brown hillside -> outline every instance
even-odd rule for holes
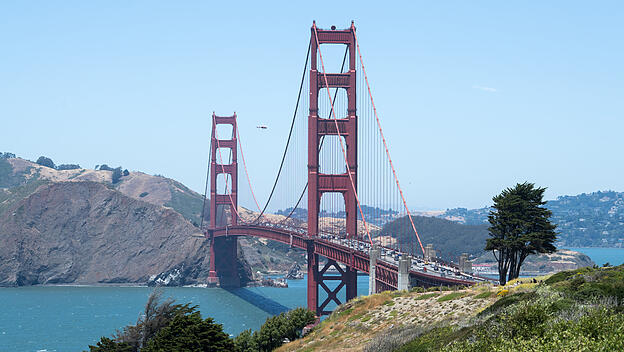
[[[83,284],[106,283],[143,283],[153,276],[176,269],[180,270],[182,284],[205,282],[208,270],[208,244],[203,239],[189,236],[197,229],[175,211],[130,198],[100,183],[92,182],[60,182],[40,187],[36,192],[17,202],[0,216],[0,263],[0,285],[20,285],[66,283]]]

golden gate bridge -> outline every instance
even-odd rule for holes
[[[350,27],[343,30],[319,28],[313,23],[298,95],[287,141],[271,192],[262,208],[255,195],[245,160],[236,116],[218,116],[213,113],[208,180],[210,187],[210,212],[208,223],[200,225],[210,244],[210,263],[209,284],[235,288],[240,285],[236,256],[238,236],[252,236],[282,243],[304,250],[307,255],[307,306],[319,316],[329,314],[329,303],[341,304],[337,294],[343,291],[347,301],[357,296],[357,272],[369,273],[369,293],[407,289],[412,286],[471,285],[485,279],[463,271],[457,266],[437,260],[424,248],[414,224],[397,176],[374,102],[353,22]],[[326,72],[326,46],[343,45],[345,50],[339,72]],[[249,192],[257,211],[251,211],[238,205],[239,192]],[[238,168],[239,152],[249,189],[239,188]],[[281,217],[267,213],[267,209],[276,204],[291,204]],[[399,225],[386,228],[382,225],[393,220]],[[321,289],[325,296],[321,302],[319,293]],[[302,208],[307,202],[307,212]]]

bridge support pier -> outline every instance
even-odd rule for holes
[[[408,256],[400,259],[398,269],[398,285],[397,290],[410,290],[410,281],[409,272],[411,265],[411,258]]]
[[[240,276],[238,270],[237,252],[238,248],[236,235],[229,237],[223,237],[211,238],[210,257],[210,268],[208,280],[208,285],[213,286],[217,286],[226,288],[239,287],[241,286]]]
[[[308,309],[316,313],[317,316],[328,315],[332,311],[325,308],[332,302],[338,305],[343,303],[337,296],[344,287],[346,302],[357,297],[357,270],[348,266],[344,269],[334,260],[328,259],[324,266],[319,271],[319,255],[314,252],[314,242],[309,240],[307,249],[308,261],[308,286],[307,297]],[[320,303],[319,287],[328,296]],[[337,285],[327,284],[331,281],[338,281]]]
[[[350,301],[352,299],[357,297],[357,270],[350,267],[346,267],[345,274],[346,293],[346,301]]]
[[[307,269],[308,273],[307,276],[307,305],[309,310],[316,312],[317,316],[320,316],[318,310],[318,279],[319,273],[318,266],[319,258],[318,254],[314,254],[314,242],[310,240],[307,243]]]
[[[369,264],[369,295],[377,293],[376,273],[377,261],[380,257],[380,251],[378,247],[374,246],[374,247],[370,249],[369,254],[370,263]]]

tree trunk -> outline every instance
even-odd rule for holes
[[[514,251],[509,254],[510,260],[508,275],[508,277],[507,281],[510,281],[514,279],[513,275],[517,261],[517,251]]]
[[[510,281],[512,278],[512,273],[513,275],[513,279],[517,279],[519,276],[519,272],[520,274],[521,267],[524,261],[528,256],[528,255],[525,251],[521,251],[518,255],[519,257],[515,265],[510,272]]]
[[[498,263],[499,280],[501,285],[504,285],[506,282],[507,273],[509,268],[509,259],[508,254],[505,249],[502,249],[498,251],[499,255],[497,258],[496,253],[496,251],[493,251],[495,257]]]

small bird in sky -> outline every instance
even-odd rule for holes
[[[268,129],[268,126],[266,125],[258,125],[257,128],[260,129]]]

